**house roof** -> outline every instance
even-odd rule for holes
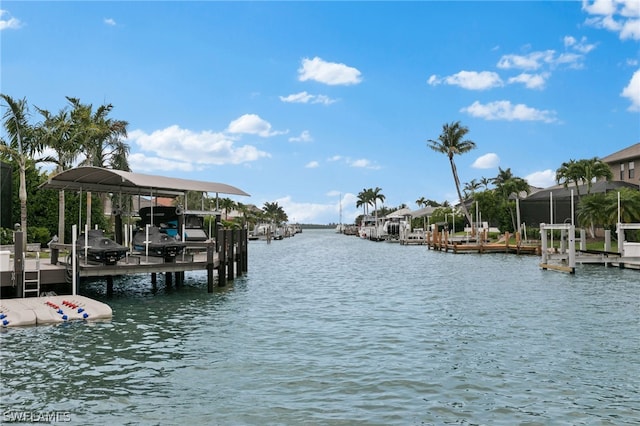
[[[435,210],[437,208],[432,206],[428,206],[411,212],[412,217],[420,217],[431,216]]]
[[[570,199],[572,189],[576,197],[577,193],[574,185],[570,185],[566,188],[562,185],[557,185],[536,192],[521,200],[521,202],[544,200],[544,201],[548,201],[550,197],[550,193],[553,194],[554,200],[561,199]],[[614,191],[622,187],[628,187],[634,189],[638,189],[637,185],[628,182],[618,181],[597,181],[592,184],[590,194],[602,193],[610,191]],[[579,185],[580,194],[584,196],[587,192],[587,185]]]
[[[96,192],[120,193],[129,194],[145,194],[174,196],[181,195],[188,191],[193,191],[248,196],[249,194],[235,187],[225,184],[135,173],[118,170],[88,166],[86,167],[79,167],[62,172],[49,178],[47,182],[40,184],[40,188],[64,190],[82,190]]]
[[[600,160],[606,163],[613,163],[629,159],[636,158],[640,158],[640,142],[631,146],[616,152],[605,157]]]

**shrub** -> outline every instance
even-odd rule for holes
[[[40,243],[41,247],[45,247],[51,238],[50,232],[48,228],[42,227],[29,227],[27,230],[27,243]]]

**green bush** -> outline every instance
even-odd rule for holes
[[[12,244],[14,243],[13,238],[13,231],[12,229],[4,228],[0,228],[0,244],[3,245],[7,245]]]
[[[45,247],[51,238],[50,232],[48,228],[42,227],[29,227],[27,230],[27,243],[40,243],[41,247]]]

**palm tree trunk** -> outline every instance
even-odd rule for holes
[[[20,178],[19,189],[20,211],[20,220],[21,230],[24,234],[24,245],[23,249],[26,249],[27,237],[27,202],[26,179],[26,165],[24,160],[21,160],[19,166],[19,172]]]
[[[460,188],[460,183],[456,168],[455,163],[452,156],[449,158],[453,176],[460,204],[464,214],[468,222],[472,226],[473,222],[466,206],[464,202]]]

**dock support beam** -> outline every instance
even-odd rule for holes
[[[23,231],[16,231],[14,234],[14,269],[15,277],[16,295],[19,297],[24,297],[24,284],[23,280],[24,274],[24,250],[25,244]]]
[[[226,270],[227,252],[226,248],[227,244],[226,237],[226,233],[224,229],[220,229],[218,232],[219,249],[218,256],[219,260],[218,271],[218,286],[222,287],[226,286]]]
[[[207,279],[208,293],[213,293],[214,289],[213,271],[214,269],[214,258],[215,244],[207,244]]]

